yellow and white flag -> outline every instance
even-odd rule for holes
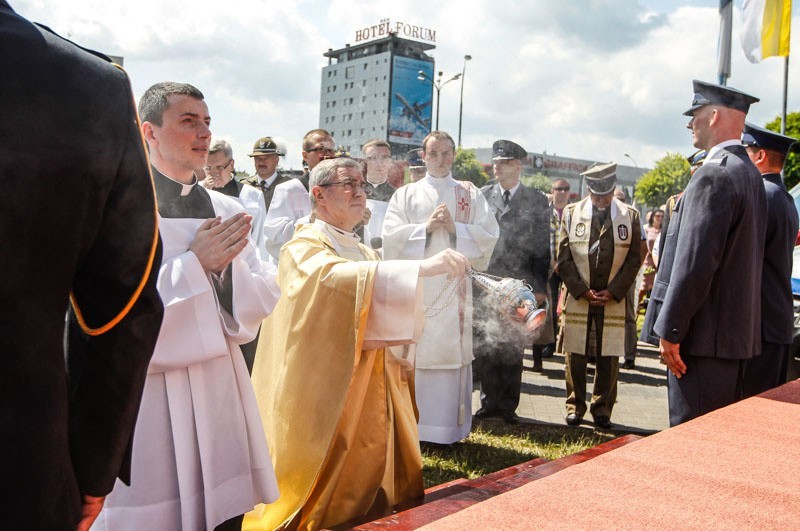
[[[791,0],[744,0],[742,9],[743,19],[743,26],[741,34],[741,41],[745,55],[750,62],[755,63],[772,56],[788,56],[790,47]]]

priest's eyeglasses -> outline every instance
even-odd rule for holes
[[[338,186],[338,185],[342,186],[345,192],[351,193],[357,188],[362,192],[366,192],[368,186],[366,181],[360,180],[359,181],[353,180],[344,180],[344,181],[328,183],[317,185],[321,187]]]
[[[233,159],[229,159],[224,165],[218,166],[205,166],[204,169],[207,172],[215,171],[217,172],[221,172],[225,170],[233,161]]]

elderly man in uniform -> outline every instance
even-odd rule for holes
[[[758,169],[754,166],[740,140],[749,106],[758,99],[732,88],[695,80],[692,107],[683,114],[692,117],[686,127],[691,129],[694,147],[708,151],[702,167],[696,171],[676,206],[662,251],[656,282],[665,292],[663,303],[653,309],[657,312],[654,331],[660,338],[661,357],[668,369],[668,395],[670,424],[674,426],[734,402],[741,396],[741,378],[744,362],[761,352],[761,283],[767,208],[763,181]]]
[[[564,349],[566,364],[567,424],[573,426],[580,424],[586,411],[586,373],[588,356],[596,356],[596,371],[590,410],[597,428],[609,429],[611,425],[610,419],[616,398],[619,357],[625,354],[625,322],[627,293],[636,278],[641,261],[640,249],[641,229],[638,212],[613,197],[616,180],[616,163],[596,165],[583,173],[590,197],[565,207],[558,239],[558,272],[569,294],[564,309]]]
[[[266,246],[271,261],[277,264],[281,246],[292,238],[296,224],[301,221],[307,219],[311,211],[311,205],[309,195],[309,173],[320,161],[334,157],[336,153],[334,139],[330,133],[323,129],[315,129],[307,132],[302,141],[302,158],[307,170],[302,176],[296,179],[290,179],[276,187],[271,202],[264,229]]]
[[[310,529],[332,526],[368,512],[381,510],[422,494],[422,465],[411,388],[412,360],[396,357],[385,347],[410,343],[419,335],[422,315],[421,277],[462,278],[470,262],[461,254],[449,249],[420,261],[380,261],[376,252],[361,244],[353,229],[362,221],[366,204],[366,185],[358,162],[340,157],[317,164],[309,177],[315,222],[298,226],[293,239],[282,248],[279,269],[279,285],[285,290],[274,313],[266,320],[253,377],[266,431],[272,447],[281,496],[276,503],[260,507],[248,515],[243,528],[257,530],[284,527]]]
[[[252,152],[247,155],[253,158],[256,174],[243,181],[244,183],[259,189],[262,193],[265,212],[269,211],[273,196],[275,192],[275,188],[279,185],[290,180],[290,178],[278,174],[277,169],[281,156],[285,155],[282,149],[278,146],[277,142],[270,137],[263,137],[255,142]]]
[[[747,123],[741,139],[751,160],[762,174],[767,204],[767,222],[764,249],[764,262],[761,285],[761,355],[746,361],[743,383],[743,396],[748,397],[778,386],[785,378],[786,365],[793,337],[794,321],[793,302],[791,284],[793,251],[798,232],[798,214],[793,200],[787,191],[781,176],[787,154],[796,139]]]
[[[523,165],[528,156],[524,148],[510,140],[499,140],[493,143],[493,167],[497,183],[480,189],[499,223],[500,235],[492,255],[487,272],[493,275],[524,280],[530,284],[538,302],[543,304],[547,297],[547,280],[550,263],[549,231],[550,211],[546,196],[537,190],[525,186],[520,183]],[[474,415],[480,419],[495,416],[501,416],[507,424],[516,424],[518,420],[516,410],[519,403],[523,362],[524,338],[518,337],[498,320],[497,311],[476,303],[474,315],[476,347],[476,365],[480,365],[481,407]]]

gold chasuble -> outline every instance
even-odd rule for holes
[[[283,246],[280,256],[278,281],[282,294],[274,311],[263,323],[252,378],[280,490],[280,498],[272,504],[261,505],[245,516],[243,530],[267,530],[277,528],[315,529],[332,526],[372,511],[376,511],[423,494],[422,465],[411,388],[403,363],[383,348],[365,349],[365,333],[379,258],[372,250],[360,244],[349,248],[348,256],[357,250],[365,261],[355,261],[341,256],[319,223],[299,226],[292,240]]]
[[[592,200],[588,197],[573,206],[564,210],[564,222],[569,234],[569,246],[579,274],[586,285],[590,285],[591,266],[590,261],[590,237],[592,222]],[[602,252],[611,254],[612,262],[608,283],[612,281],[620,270],[629,252],[633,232],[627,205],[614,199],[610,205],[611,231],[613,239],[601,231],[600,239],[605,238],[603,246],[613,243],[613,253],[603,248],[595,251],[596,255]],[[564,310],[564,351],[585,354],[587,326],[590,304],[584,299],[568,298]],[[625,354],[625,340],[624,331],[626,307],[626,300],[611,301],[605,305],[601,355],[606,356],[621,356]]]

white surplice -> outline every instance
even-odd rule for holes
[[[420,415],[419,432],[421,440],[447,444],[460,440],[467,436],[471,427],[472,298],[471,284],[467,278],[463,297],[457,292],[450,299],[450,293],[457,285],[450,285],[434,305],[433,303],[448,282],[445,275],[423,279],[425,305],[437,308],[446,305],[441,312],[428,318],[416,349],[416,398]],[[445,203],[456,223],[455,249],[469,258],[475,269],[484,270],[487,266],[499,234],[499,227],[485,198],[473,184],[454,180],[451,175],[440,179],[427,174],[425,179],[399,188],[391,198],[384,221],[382,234],[384,259],[421,259],[429,257],[451,246],[451,237],[443,227],[426,236],[426,222],[439,203]],[[468,205],[457,205],[457,187],[461,196],[467,190],[469,198]]]
[[[311,211],[311,205],[309,193],[298,179],[293,179],[280,184],[275,188],[271,203],[267,213],[263,231],[266,249],[272,263],[277,264],[282,245],[289,241],[293,235],[296,224],[300,222],[307,221]]]
[[[264,196],[260,189],[244,183],[241,190],[238,198],[245,208],[246,212],[253,217],[252,222],[251,236],[256,248],[258,257],[262,260],[269,261],[269,254],[266,247],[264,231],[267,213],[267,207],[265,207]]]
[[[189,248],[203,219],[159,218],[163,247],[163,258],[158,281],[158,288],[165,307],[163,324],[149,368],[133,442],[131,487],[117,481],[93,529],[210,530],[227,519],[251,510],[257,503],[268,503],[277,499],[278,489],[253,389],[239,346],[253,339],[263,318],[272,310],[279,296],[274,267],[258,259],[251,241],[225,273],[232,275],[233,316],[220,306],[213,284],[216,280],[206,272]],[[212,191],[210,195],[215,213],[225,219],[242,210],[237,200]]]

